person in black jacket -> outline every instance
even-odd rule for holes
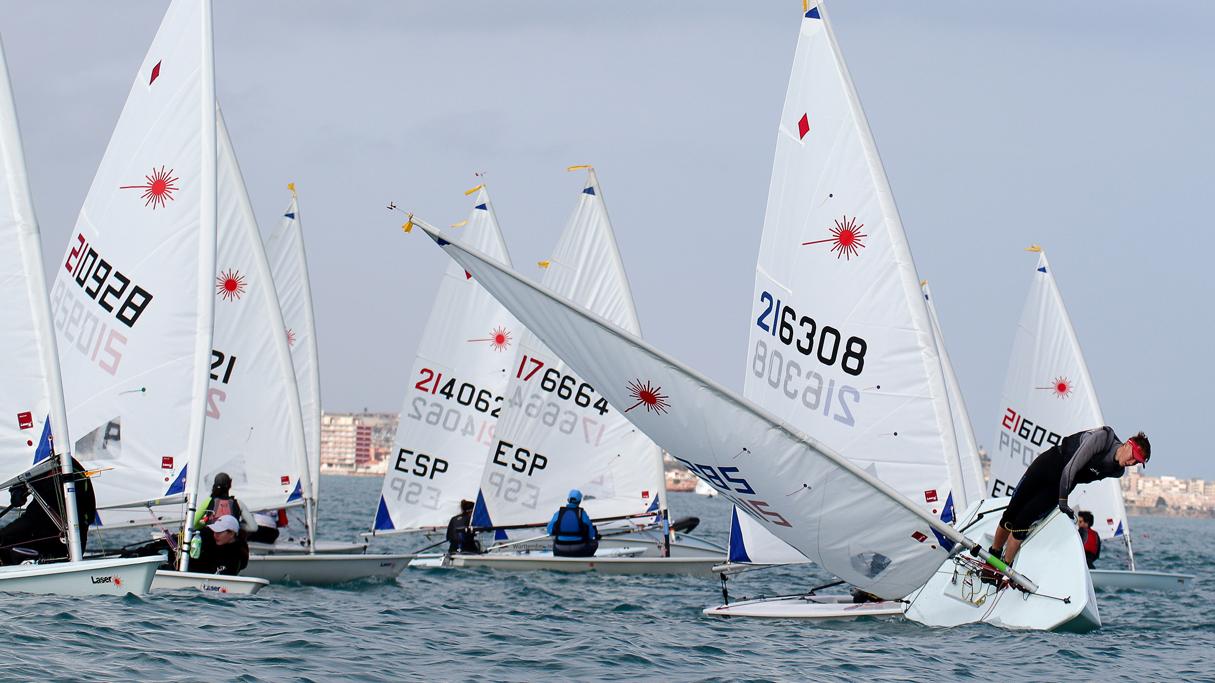
[[[475,505],[471,500],[461,500],[461,512],[450,519],[446,534],[446,539],[449,545],[448,554],[461,553],[481,553],[482,549],[476,538],[476,534],[472,529],[472,516]]]
[[[1127,467],[1145,464],[1150,458],[1152,446],[1142,431],[1122,443],[1111,428],[1106,426],[1073,434],[1040,454],[1031,464],[1016,487],[994,536],[991,553],[1011,565],[1021,545],[1035,524],[1057,507],[1063,513],[1074,519],[1075,515],[1068,503],[1068,498],[1075,486],[1106,478],[1123,476]],[[985,575],[985,581],[994,578]]]
[[[41,562],[68,558],[65,508],[63,490],[63,475],[58,468],[39,476],[28,484],[17,484],[10,489],[10,506],[18,507],[32,498],[20,516],[0,530],[0,561],[7,563],[24,559],[13,555],[13,548],[26,548],[36,552]],[[82,552],[87,547],[87,530],[96,517],[96,503],[93,489],[82,465],[72,457],[73,477],[76,481],[76,497],[80,539]],[[39,498],[49,506],[50,512],[40,503]]]

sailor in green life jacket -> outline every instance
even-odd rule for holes
[[[553,552],[554,556],[571,557],[593,557],[599,545],[599,536],[597,530],[588,515],[580,506],[583,496],[579,490],[575,489],[569,492],[567,504],[556,512],[547,526],[547,533],[554,537]]]
[[[204,525],[191,540],[189,571],[206,574],[236,575],[247,566],[248,559],[247,544],[242,550],[239,537],[241,528],[240,524],[233,515],[222,515],[213,523]]]
[[[1075,486],[1109,478],[1119,478],[1132,466],[1145,464],[1151,457],[1151,446],[1143,431],[1122,442],[1110,427],[1104,426],[1065,437],[1060,443],[1044,451],[1033,460],[1017,485],[995,533],[990,552],[1008,564],[1012,564],[1022,544],[1036,524],[1056,508],[1073,519],[1075,515],[1067,501]],[[985,569],[982,580],[988,583],[997,583],[998,577],[994,569]]]
[[[206,524],[212,523],[224,515],[230,515],[239,520],[243,537],[258,531],[258,524],[252,511],[244,509],[230,492],[232,484],[231,477],[226,473],[220,472],[215,475],[210,496],[203,499],[195,515],[193,526],[195,530],[200,529]]]

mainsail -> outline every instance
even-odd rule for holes
[[[665,484],[660,449],[597,391],[597,384],[582,377],[532,333],[523,332],[509,377],[503,409],[484,469],[474,520],[477,527],[534,525],[547,522],[575,487],[584,493],[583,506],[594,519],[638,516],[658,511]],[[542,282],[549,288],[631,334],[640,336],[640,324],[596,173],[590,169],[574,211],[547,265]],[[641,404],[623,407],[626,412],[642,409]]]
[[[756,273],[743,396],[840,452],[933,515],[951,522],[954,508],[982,496],[981,484],[966,496],[943,357],[909,249],[871,133],[822,6],[814,6],[803,17],[781,120]],[[759,563],[789,561],[789,553],[763,535],[761,526],[740,520],[732,524],[731,555]]]
[[[274,285],[249,197],[226,126],[217,106],[218,164],[218,233],[213,293],[215,302],[211,381],[207,398],[207,423],[203,447],[202,486],[208,487],[216,471],[231,475],[233,490],[243,505],[253,510],[302,503],[303,491],[311,491],[305,459],[304,434],[294,370]]]
[[[868,125],[822,6],[810,7],[803,19],[782,114],[758,261],[752,306],[744,395],[781,419],[812,435],[935,516],[947,515],[950,498],[962,487],[954,482],[950,465],[958,457],[947,392],[929,316],[920,292],[920,280]]]
[[[6,418],[0,422],[0,480],[6,480],[55,453],[67,454],[70,445],[58,358],[42,261],[40,238],[27,179],[23,152],[4,50],[0,47],[0,186],[0,240],[6,246],[0,253],[0,282],[4,283],[0,306],[5,324],[0,334],[0,409]],[[76,540],[74,512],[70,511],[73,532],[69,537],[71,559],[79,560],[79,546]],[[6,489],[0,495],[3,504],[7,504],[8,493]]]
[[[200,459],[212,354],[212,319],[215,291],[216,188],[214,92],[210,3],[178,0],[171,4],[140,68],[77,221],[51,292],[70,425],[78,458],[90,468],[109,470],[94,480],[98,506],[139,502],[185,492],[188,463]],[[102,522],[152,521],[123,519],[102,511]]]
[[[936,535],[974,549],[976,545],[834,451],[756,405],[688,369],[610,322],[515,274],[489,258],[446,240],[433,227],[414,221],[561,358],[600,392],[616,410],[628,409],[631,422],[740,507],[745,507],[768,529],[829,572],[882,598],[901,598],[924,584],[948,556]],[[1032,584],[1010,570],[1010,578],[1032,590]]]
[[[1105,425],[1095,389],[1080,346],[1046,256],[1039,247],[1030,247],[1038,256],[1031,286],[1017,329],[1002,394],[997,428],[991,454],[991,497],[1010,496],[1028,465],[1040,452],[1057,444],[1067,435]],[[1095,529],[1104,538],[1125,535],[1129,538],[1126,514],[1118,479],[1107,479],[1077,487],[1071,498],[1072,508],[1093,511]]]
[[[291,353],[304,429],[304,444],[310,489],[303,492],[305,496],[311,498],[313,519],[309,520],[309,529],[315,529],[315,517],[319,500],[320,438],[320,420],[321,414],[318,348],[307,262],[297,197],[293,182],[289,187],[292,193],[291,204],[266,242],[266,249],[285,327],[284,331]]]
[[[454,261],[445,270],[421,339],[408,382],[395,442],[396,452],[390,457],[373,526],[377,533],[443,527],[460,509],[460,500],[474,498],[485,466],[486,454],[494,444],[497,421],[505,404],[503,396],[523,331],[517,321]],[[457,230],[462,239],[504,265],[511,264],[486,187],[482,185],[469,192],[475,194],[469,218]]]

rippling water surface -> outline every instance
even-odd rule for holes
[[[982,677],[998,680],[1215,680],[1214,572],[1208,559],[1215,550],[1215,520],[1133,518],[1138,565],[1144,568],[1181,571],[1199,576],[1193,592],[1171,596],[1127,591],[1098,594],[1103,629],[1086,635],[1009,632],[985,625],[937,630],[898,620],[819,623],[709,619],[699,613],[704,606],[721,602],[717,581],[685,577],[579,575],[406,569],[398,581],[327,588],[271,586],[252,598],[226,598],[194,593],[79,599],[0,595],[6,664],[0,680],[369,680],[637,680],[953,679]],[[379,490],[379,479],[327,477],[323,480],[322,537],[345,540],[368,527]],[[730,581],[731,598],[793,592],[830,580],[814,570],[803,568],[753,572]],[[674,515],[697,515],[703,520],[696,534],[725,543],[728,505],[690,494],[673,494]],[[384,551],[409,550],[420,543],[394,537],[373,546]],[[1117,567],[1123,556],[1110,547],[1101,565]]]

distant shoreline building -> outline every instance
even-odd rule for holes
[[[398,418],[396,413],[369,412],[365,410],[357,413],[339,412],[323,412],[321,422],[321,474],[376,476],[384,474],[394,452]],[[1150,477],[1133,470],[1120,480],[1127,509],[1131,514],[1200,517],[1215,517],[1215,483],[1197,479],[1181,479],[1170,476]],[[697,478],[667,455],[665,462],[667,489],[671,491],[692,491]],[[979,452],[985,478],[990,475],[990,458],[981,446]]]
[[[393,448],[399,415],[393,413],[372,413],[367,411],[359,413],[323,412],[321,420],[320,457],[322,474],[363,475],[384,475]]]

